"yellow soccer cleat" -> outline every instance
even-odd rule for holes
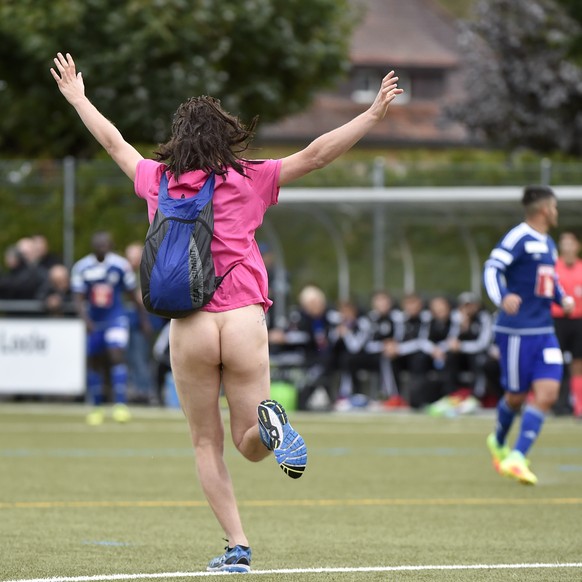
[[[128,423],[131,419],[131,414],[126,404],[114,404],[112,411],[112,416],[113,420],[119,423]]]
[[[522,453],[514,450],[500,463],[499,467],[501,474],[514,479],[525,485],[534,485],[537,483],[538,479],[528,467],[529,463]]]
[[[105,417],[104,412],[102,408],[96,408],[90,412],[86,417],[86,423],[90,426],[98,426],[103,424]]]
[[[487,445],[490,452],[492,456],[493,465],[496,471],[501,474],[500,467],[500,463],[508,457],[510,453],[510,448],[506,445],[499,445],[495,433],[490,433],[487,438]]]

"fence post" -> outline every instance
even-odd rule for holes
[[[551,183],[552,165],[552,161],[548,158],[542,158],[540,162],[540,181],[542,185],[548,185]]]
[[[380,157],[376,157],[373,164],[372,173],[372,183],[374,188],[383,188],[385,185],[385,162],[384,158]]]
[[[70,269],[74,262],[74,221],[75,199],[75,189],[76,185],[75,178],[75,158],[71,156],[66,156],[63,161],[63,182],[64,186],[63,195],[63,257],[65,265]]]

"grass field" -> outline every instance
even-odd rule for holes
[[[492,416],[437,420],[419,415],[354,413],[342,415],[293,415],[294,424],[303,433],[310,451],[308,471],[298,482],[288,479],[271,459],[254,465],[243,460],[229,442],[226,453],[253,550],[253,573],[246,578],[259,580],[418,581],[582,581],[582,425],[570,419],[549,419],[531,458],[540,483],[530,489],[496,475],[483,442],[493,423]],[[177,411],[142,410],[128,426],[107,423],[99,428],[86,427],[81,407],[0,404],[0,581],[91,576],[90,580],[159,578],[173,582],[203,575],[208,560],[223,548],[221,533],[198,487],[186,423]]]

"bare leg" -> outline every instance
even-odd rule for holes
[[[545,414],[549,413],[552,407],[558,398],[560,383],[552,379],[540,379],[533,382],[532,387],[535,395],[534,406],[539,410]]]
[[[224,429],[219,406],[221,350],[220,341],[220,332],[221,322],[228,313],[220,314],[198,312],[184,319],[171,321],[170,348],[173,373],[180,400],[189,425],[196,458],[196,464],[200,482],[206,497],[228,540],[230,546],[249,544],[243,529],[230,476],[223,458],[224,442]]]
[[[223,367],[223,383],[230,410],[231,431],[234,444],[244,457],[255,462],[263,459],[271,453],[260,441],[257,419],[257,406],[261,401],[270,398],[270,383],[268,341],[264,310],[257,304],[228,312],[228,317],[221,329],[221,351]]]

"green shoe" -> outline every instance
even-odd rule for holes
[[[131,419],[131,414],[128,408],[125,404],[114,404],[112,411],[112,416],[113,420],[119,423],[128,423]]]
[[[499,467],[500,473],[516,480],[523,484],[530,485],[535,485],[538,480],[537,478],[529,468],[529,463],[528,461],[521,452],[514,450],[501,462]]]
[[[495,433],[490,433],[487,438],[487,446],[492,456],[493,465],[496,471],[501,474],[500,465],[510,454],[510,448],[506,445],[500,445],[497,440]]]
[[[87,414],[86,419],[86,423],[90,426],[98,426],[103,424],[105,417],[103,409],[99,407],[94,409],[89,413]]]

